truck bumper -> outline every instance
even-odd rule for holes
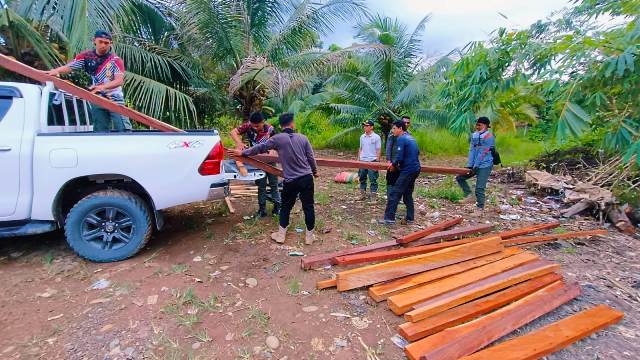
[[[229,193],[228,182],[223,182],[225,183],[221,183],[211,184],[210,188],[208,193],[207,200],[211,201],[212,200],[223,200]]]

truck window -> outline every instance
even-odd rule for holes
[[[2,121],[4,117],[8,112],[11,107],[13,99],[12,97],[0,97],[0,122]]]

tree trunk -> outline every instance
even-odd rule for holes
[[[616,227],[616,228],[625,233],[630,234],[634,234],[636,229],[633,225],[621,207],[616,205],[612,205],[608,210],[607,215],[609,219]]]

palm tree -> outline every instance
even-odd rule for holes
[[[244,119],[253,111],[261,109],[269,98],[282,98],[292,89],[300,88],[303,78],[315,70],[336,62],[336,57],[319,49],[319,35],[328,34],[338,22],[352,21],[365,13],[363,0],[183,0],[179,6],[183,31],[189,34],[191,49],[199,56],[208,57],[231,74],[228,90],[229,94],[239,105],[239,111]]]

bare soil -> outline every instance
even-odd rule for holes
[[[100,264],[84,261],[69,250],[61,232],[27,238],[1,239],[0,244],[0,359],[367,359],[364,344],[381,359],[404,359],[403,351],[391,341],[401,320],[383,305],[372,302],[363,290],[339,293],[334,290],[315,291],[316,281],[330,277],[335,268],[307,271],[300,270],[300,258],[288,255],[293,251],[312,254],[389,239],[394,235],[405,234],[454,215],[463,215],[468,223],[491,222],[501,229],[514,228],[559,218],[558,210],[527,193],[519,183],[500,183],[506,176],[496,175],[491,180],[489,198],[491,206],[483,215],[473,215],[473,207],[427,197],[417,190],[417,223],[412,226],[381,227],[371,221],[381,217],[385,202],[382,196],[374,203],[358,201],[356,184],[334,184],[332,180],[339,169],[322,168],[322,178],[316,181],[319,242],[311,246],[302,245],[302,212],[296,206],[286,245],[276,245],[269,240],[269,234],[277,228],[276,218],[258,219],[249,218],[256,210],[255,199],[235,201],[236,214],[228,215],[224,204],[202,203],[169,210],[166,225],[135,258],[116,263]],[[516,332],[520,334],[596,304],[604,303],[625,312],[622,322],[548,357],[552,359],[637,359],[640,355],[640,304],[639,239],[611,231],[607,237],[568,242],[564,241],[532,248],[546,258],[559,262],[566,277],[578,282],[583,289],[580,297]],[[562,230],[585,230],[601,227],[599,223],[589,218],[562,220]],[[420,177],[418,189],[433,188],[452,181],[442,176]],[[275,336],[280,342],[275,350],[265,344],[267,336]],[[92,285],[101,280],[107,287],[93,290]],[[449,166],[457,161],[441,161]]]

